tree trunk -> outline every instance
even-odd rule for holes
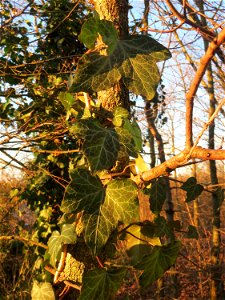
[[[217,188],[212,195],[213,210],[212,233],[212,239],[211,260],[212,264],[211,277],[211,300],[222,299],[223,287],[222,289],[221,274],[220,259],[219,257],[221,244],[220,227],[220,197]],[[209,117],[214,113],[215,109],[215,102],[213,89],[214,89],[213,85],[213,81],[211,65],[210,64],[207,72],[208,82],[208,86],[210,102],[210,108]],[[211,184],[214,185],[218,184],[218,178],[217,174],[216,161],[209,161],[210,174]],[[215,125],[214,120],[209,126],[209,149],[215,149],[214,139],[215,135]]]
[[[212,265],[211,274],[211,300],[223,299],[223,287],[221,279],[221,275],[220,259],[219,257],[221,244],[220,227],[220,198],[218,189],[216,188],[212,196],[213,211],[212,230],[212,238],[211,261]],[[209,104],[209,119],[215,111],[216,106],[216,102],[214,90],[214,85],[212,67],[211,61],[208,66],[206,74],[207,76],[208,94],[210,103]],[[214,185],[218,184],[217,170],[215,161],[209,161],[209,165],[211,184]],[[209,126],[209,149],[215,149],[215,144],[214,140],[215,136],[215,121],[213,120]],[[205,17],[204,7],[204,3],[202,0],[197,2],[200,12],[203,12],[200,16],[200,20],[203,26],[207,26],[207,21]],[[204,39],[204,43],[205,51],[208,49],[209,42]]]
[[[104,19],[113,22],[115,27],[117,28],[119,33],[119,37],[122,39],[126,38],[129,32],[128,21],[128,0],[94,0],[95,11],[99,14],[100,19]],[[122,81],[113,87],[107,90],[98,92],[98,99],[104,109],[111,111],[117,106],[121,106],[125,108],[129,111],[130,109],[129,94],[128,90]]]

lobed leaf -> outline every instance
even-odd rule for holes
[[[114,126],[121,127],[125,119],[128,119],[129,115],[129,114],[128,110],[122,107],[116,107],[113,114],[113,119],[112,124],[113,122]]]
[[[186,202],[189,202],[195,199],[201,194],[204,189],[203,185],[197,184],[197,181],[195,177],[190,177],[181,187],[185,192],[186,190]]]
[[[77,212],[83,211],[86,213],[94,214],[98,214],[100,206],[104,200],[105,195],[105,191],[99,177],[91,175],[90,171],[86,169],[75,169],[70,172],[71,182],[66,188],[64,198],[61,205],[61,209],[64,213]]]
[[[50,261],[51,265],[55,267],[57,261],[59,260],[62,249],[62,246],[65,244],[74,244],[76,241],[76,234],[74,224],[64,224],[62,225],[61,234],[57,231],[53,231],[52,235],[51,236],[48,241],[48,251],[50,255]]]
[[[81,120],[75,125],[71,128],[71,132],[81,136],[84,138],[83,149],[85,155],[88,161],[93,172],[111,168],[116,161],[120,146],[119,144],[118,135],[113,128],[104,128],[98,123],[92,120],[86,119],[88,120]]]
[[[124,156],[125,152],[129,158],[129,156],[136,157],[138,156],[138,152],[135,146],[135,143],[131,133],[123,126],[124,127],[117,127],[116,130],[117,133],[119,138],[120,146],[120,153]]]
[[[96,43],[99,38],[100,35],[102,39],[102,40],[108,48],[108,53],[112,53],[115,48],[118,38],[118,33],[112,22],[107,20],[100,20],[99,18],[95,17],[96,18],[91,18],[86,21],[83,25],[79,36],[79,40],[86,45],[89,49],[93,49],[96,45]]]
[[[95,269],[90,271],[85,274],[83,280],[83,284],[80,295],[79,300],[111,300],[119,288],[126,273],[126,270],[122,269],[110,269],[106,270],[102,268],[100,269]]]
[[[145,255],[150,254],[152,250],[152,246],[161,245],[160,239],[157,237],[149,237],[149,235],[144,235],[143,233],[142,226],[135,225],[131,225],[126,231],[126,247],[128,256],[131,258],[131,263],[132,265],[136,265]]]
[[[74,101],[74,96],[72,94],[64,92],[60,92],[58,96],[59,101],[60,100],[66,111],[69,111],[74,104],[75,100]]]
[[[169,50],[153,39],[151,37],[142,35],[134,35],[125,40],[117,40],[117,41],[114,51],[107,56],[101,55],[96,51],[84,55],[79,63],[70,91],[75,92],[83,91],[90,93],[108,89],[117,83],[122,79],[129,90],[136,94],[144,96],[150,101],[154,96],[160,79],[160,75],[156,63],[160,61],[168,59],[171,56]]]
[[[140,128],[136,120],[131,121],[127,119],[124,121],[124,126],[123,126],[130,134],[131,135],[134,142],[136,151],[140,152],[142,149],[142,137]]]
[[[101,206],[99,213],[99,215],[91,215],[89,214],[84,216],[85,230],[85,240],[86,242],[95,254],[105,245],[109,237],[112,232],[117,226],[119,221],[125,223],[129,223],[132,219],[137,219],[138,215],[137,186],[129,179],[114,179],[108,183],[106,189],[106,193],[105,200]]]
[[[151,284],[156,280],[162,277],[162,276],[175,262],[181,245],[182,244],[178,241],[175,242],[167,245],[159,246],[155,246],[153,249],[151,254],[143,257],[142,261],[135,266],[138,269],[143,271],[142,275],[140,277],[140,284],[144,287],[145,287]]]
[[[165,184],[162,178],[158,178],[158,179],[153,180],[149,189],[146,190],[146,191],[150,196],[150,208],[153,213],[158,214],[161,212],[162,208],[163,205],[166,199],[166,195]]]
[[[47,282],[40,282],[34,281],[32,288],[31,295],[32,300],[44,300],[42,299],[49,300],[53,300],[57,299],[55,297],[54,291],[51,284]]]

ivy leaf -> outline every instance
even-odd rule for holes
[[[135,160],[135,164],[138,169],[138,170],[140,173],[145,171],[149,170],[149,166],[148,165],[144,160],[143,158],[139,153],[138,156]]]
[[[145,287],[151,284],[156,280],[162,277],[165,272],[175,263],[181,245],[182,244],[178,241],[175,242],[167,245],[159,246],[155,246],[153,249],[151,254],[149,255],[144,256],[141,262],[136,265],[135,267],[140,270],[144,270],[141,276],[140,277],[140,284],[144,287]]]
[[[116,179],[109,182],[106,188],[106,195],[104,203],[100,207],[99,215],[84,215],[85,231],[85,241],[95,254],[105,245],[109,237],[112,232],[117,226],[119,221],[123,223],[128,223],[135,219],[137,219],[138,215],[137,187],[131,180],[128,179]]]
[[[142,151],[142,137],[141,130],[136,120],[133,120],[131,124],[133,138],[137,149],[138,151]]]
[[[131,263],[132,265],[136,265],[146,254],[150,254],[152,249],[151,245],[152,246],[161,245],[160,239],[157,237],[153,237],[145,236],[142,232],[142,227],[137,225],[131,225],[126,231],[126,247],[128,256],[131,258]]]
[[[192,225],[189,225],[187,234],[187,238],[198,239],[199,237],[198,232],[196,227]]]
[[[103,20],[98,19],[100,18],[94,17],[96,18],[91,18],[86,21],[83,25],[81,31],[81,32],[78,38],[83,43],[90,49],[94,49],[95,46],[98,38],[101,36],[102,40],[108,47],[108,53],[111,53],[115,49],[117,40],[118,40],[118,33],[113,24],[111,21]]]
[[[49,300],[55,300],[55,299],[54,291],[51,284],[47,282],[40,282],[34,281],[32,288],[31,295],[32,300],[44,300],[42,299]]]
[[[79,62],[78,66],[70,91],[75,92],[83,91],[90,93],[108,89],[114,85],[122,79],[127,88],[135,94],[144,96],[150,101],[154,96],[160,79],[160,75],[156,63],[160,61],[165,60],[171,57],[169,50],[167,49],[151,37],[143,35],[132,35],[126,40],[118,40],[115,47],[114,51],[107,56],[98,54],[97,50],[84,55]]]
[[[126,273],[126,270],[122,269],[110,269],[106,270],[102,268],[103,269],[95,269],[90,271],[85,274],[83,279],[83,283],[79,300],[108,300],[112,299],[115,294],[119,288]]]
[[[137,188],[136,184],[132,180],[128,179],[115,179],[110,181],[107,185],[106,192],[106,198],[104,204],[104,210],[109,210],[113,216],[115,220],[120,221],[124,223],[128,223],[132,221],[137,218],[138,214]]]
[[[76,125],[71,128],[71,132],[80,135],[84,138],[83,149],[85,155],[88,161],[93,172],[111,168],[116,161],[120,146],[119,143],[118,136],[116,132],[113,128],[104,128],[98,123],[91,120],[80,120]]]
[[[114,126],[121,127],[123,123],[124,119],[128,119],[129,115],[129,114],[128,110],[127,110],[122,107],[116,107],[116,109],[114,111],[113,115],[113,119],[112,124],[113,122]]]
[[[155,236],[157,236],[162,237],[166,235],[167,236],[170,238],[174,237],[173,236],[173,231],[174,227],[173,224],[168,224],[165,218],[161,216],[157,216],[154,221],[155,227]]]
[[[150,207],[151,211],[155,214],[159,214],[161,211],[166,198],[166,193],[165,186],[164,182],[162,178],[159,178],[152,181],[150,188],[145,190],[150,197]]]
[[[91,168],[94,172],[105,169],[111,168],[116,160],[119,149],[119,143],[117,134],[113,128],[109,128],[95,127],[96,131],[92,130],[93,134],[89,134],[83,145],[83,149]]]
[[[187,192],[186,195],[186,202],[189,202],[195,199],[201,194],[204,189],[203,185],[197,184],[197,181],[195,177],[191,177],[181,186],[181,190],[182,189]]]
[[[60,219],[58,223],[59,226],[64,224],[67,223],[65,224],[70,224],[74,223],[77,219],[77,214],[75,213],[70,212],[68,213],[64,213]]]
[[[74,98],[74,96],[72,94],[64,92],[60,92],[58,96],[59,101],[60,100],[66,111],[69,111],[73,105],[75,101]]]
[[[135,146],[135,147],[138,152],[142,150],[142,137],[140,128],[136,120],[134,120],[131,122],[127,119],[126,121],[125,119],[124,125],[123,127],[129,131],[129,132],[132,136]]]
[[[58,260],[62,250],[62,246],[65,244],[75,244],[76,240],[76,234],[74,224],[63,224],[62,226],[61,235],[58,231],[54,231],[49,239],[48,244],[48,251],[50,255],[50,264],[55,267],[57,260]]]
[[[152,238],[156,236],[155,233],[156,231],[155,224],[147,220],[141,225],[141,229],[140,230],[143,235],[148,237]]]
[[[106,211],[104,215],[103,216],[102,211],[101,210],[99,215],[91,214],[86,214],[83,216],[84,228],[85,231],[84,234],[85,241],[88,246],[92,251],[95,256],[107,242],[110,235],[117,224],[112,216],[111,217],[110,211]]]
[[[122,127],[118,127],[117,126],[116,131],[118,135],[121,148],[120,150],[123,156],[124,156],[124,153],[127,153],[128,156],[131,156],[136,158],[138,156],[137,153],[138,152],[136,149],[134,140],[131,133],[126,128]]]
[[[99,177],[91,175],[91,173],[86,169],[75,169],[70,172],[71,182],[66,188],[64,198],[61,205],[61,210],[65,213],[75,212],[79,212],[84,210],[85,213],[90,213],[90,214],[98,212],[99,208],[103,201],[105,196],[105,191]]]

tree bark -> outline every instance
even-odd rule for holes
[[[119,33],[119,38],[124,39],[128,36],[129,31],[128,22],[128,8],[129,8],[127,0],[94,0],[95,11],[99,14],[100,19],[104,19],[113,22]],[[115,107],[120,106],[125,108],[130,112],[129,91],[121,80],[119,83],[115,84],[115,86],[107,90],[98,92],[98,100],[103,108],[109,111],[113,111]]]
[[[211,261],[212,265],[211,274],[211,300],[223,299],[223,291],[221,279],[222,273],[221,275],[220,260],[219,256],[221,244],[220,227],[220,199],[217,187],[212,196],[213,211],[212,232],[212,238]],[[206,73],[207,79],[208,92],[209,100],[209,117],[211,117],[215,111],[216,107],[216,102],[214,90],[214,83],[213,78],[212,65],[211,60],[208,65]],[[209,167],[211,183],[213,185],[217,185],[218,183],[217,169],[215,161],[209,161]],[[210,149],[215,149],[215,141],[214,143],[215,135],[215,122],[214,120],[209,124],[209,128],[208,130],[209,134],[208,138],[209,140],[208,144]],[[204,2],[201,0],[197,2],[199,9],[201,13],[200,17],[202,25],[206,27],[207,23],[205,16],[204,7]],[[205,51],[209,48],[209,42],[203,38]]]

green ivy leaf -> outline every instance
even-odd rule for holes
[[[68,213],[64,213],[60,219],[58,223],[59,226],[64,224],[67,223],[65,224],[70,224],[74,223],[77,219],[77,214],[75,213],[70,212]]]
[[[135,164],[138,169],[139,172],[142,173],[140,172],[144,172],[148,170],[149,170],[149,165],[146,163],[141,155],[142,154],[138,154],[138,156],[135,160]]]
[[[173,224],[168,224],[165,218],[161,216],[157,216],[154,221],[155,229],[155,236],[157,236],[161,237],[166,236],[170,238],[174,237],[173,236],[173,228],[174,228]]]
[[[106,195],[105,200],[101,207],[98,215],[84,215],[85,231],[85,240],[95,255],[104,245],[105,245],[109,237],[112,232],[117,226],[119,221],[124,223],[128,223],[138,218],[137,186],[130,180],[128,179],[116,179],[109,182],[106,188]]]
[[[59,101],[60,100],[66,111],[69,111],[74,104],[75,100],[74,101],[74,96],[72,94],[64,92],[60,92],[58,96]]]
[[[195,177],[191,177],[181,186],[181,190],[182,189],[187,192],[186,195],[186,202],[189,202],[195,199],[201,194],[204,189],[203,185],[197,184],[197,181]]]
[[[124,125],[123,127],[128,130],[132,137],[135,145],[136,150],[139,152],[142,150],[142,137],[140,128],[136,120],[133,120],[131,123],[128,119],[124,121]]]
[[[100,209],[100,214],[98,215],[90,214],[86,214],[83,216],[84,228],[85,231],[84,234],[85,241],[88,246],[92,251],[95,256],[107,242],[110,235],[117,224],[112,216],[111,217],[110,211],[104,211],[104,215]]]
[[[151,237],[147,236],[142,233],[142,227],[137,225],[131,225],[126,231],[126,247],[128,256],[131,258],[131,265],[135,265],[139,262],[140,262],[143,257],[144,256],[151,253],[152,249],[152,246],[161,245],[160,239],[157,237]]]
[[[121,107],[116,107],[113,114],[113,119],[112,124],[113,122],[114,126],[121,127],[123,123],[124,119],[128,119],[129,115],[128,109],[127,111],[125,108]]]
[[[187,234],[187,238],[198,239],[199,237],[199,235],[196,227],[192,225],[189,225]]]
[[[158,178],[158,179],[153,180],[151,184],[150,189],[146,189],[146,192],[149,194],[150,198],[150,207],[151,211],[155,214],[159,214],[161,211],[164,203],[166,199],[166,192],[164,180],[162,178]]]
[[[178,241],[175,242],[167,245],[159,246],[155,246],[153,249],[151,254],[149,255],[144,256],[141,262],[136,265],[135,267],[140,270],[144,270],[141,276],[140,277],[140,284],[144,287],[145,287],[151,284],[156,280],[162,277],[165,272],[175,263],[181,245],[182,244]]]
[[[92,176],[90,172],[86,169],[75,169],[70,171],[71,183],[66,187],[64,198],[61,205],[61,210],[65,213],[75,212],[79,212],[84,210],[85,213],[98,213],[100,207],[105,197],[105,191],[102,184],[100,179],[96,176]]]
[[[141,233],[145,236],[152,238],[156,236],[155,234],[156,230],[155,225],[154,223],[147,220],[141,225]]]
[[[115,220],[120,221],[124,223],[128,223],[132,221],[138,217],[138,211],[137,190],[137,186],[132,180],[128,179],[114,179],[107,184],[106,193],[106,198],[104,204],[104,209],[109,211],[113,216]]]
[[[96,18],[91,18],[86,21],[83,25],[79,36],[79,40],[86,45],[89,49],[93,49],[96,45],[97,40],[101,35],[102,40],[108,47],[108,53],[112,53],[115,49],[118,38],[118,33],[113,24],[111,21],[103,20],[98,19],[100,18],[94,17]]]
[[[62,250],[62,246],[65,244],[75,244],[76,240],[76,234],[74,224],[64,224],[62,225],[61,234],[57,231],[54,231],[49,239],[48,244],[48,251],[50,255],[50,264],[55,267],[57,260],[58,260]]]
[[[90,271],[85,274],[83,280],[83,284],[80,295],[79,300],[108,300],[113,299],[113,297],[119,288],[126,273],[126,270],[122,269],[110,269],[106,270],[102,268],[103,269],[95,269]]]
[[[84,138],[83,149],[85,155],[88,161],[93,172],[111,168],[115,162],[117,158],[120,146],[119,143],[118,136],[116,132],[113,128],[106,128],[102,127],[99,123],[86,119],[88,120],[80,120],[76,125],[71,128],[71,132],[80,135]]]
[[[135,158],[138,156],[137,152],[138,152],[135,146],[135,143],[131,133],[123,126],[124,127],[117,127],[115,128],[119,138],[119,140],[121,147],[120,151],[121,151],[123,157],[125,152],[126,154],[127,152],[127,156],[131,156]]]
[[[49,300],[55,300],[55,299],[54,291],[51,284],[47,282],[40,282],[34,281],[32,288],[31,295],[32,300],[44,300],[42,299]]]
[[[160,79],[160,75],[156,63],[160,61],[165,60],[171,57],[169,50],[153,39],[151,37],[143,35],[134,35],[125,40],[118,40],[114,51],[107,56],[101,55],[96,51],[84,55],[80,60],[70,91],[75,92],[83,91],[90,93],[108,89],[118,82],[122,79],[127,88],[135,94],[144,96],[150,101],[154,96]]]

